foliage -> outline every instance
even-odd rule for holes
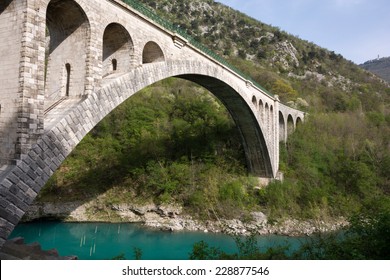
[[[124,253],[122,253],[118,255],[113,257],[112,260],[126,260],[126,257]]]
[[[271,88],[271,92],[280,96],[282,101],[285,100],[285,101],[294,100],[297,98],[298,94],[298,92],[292,88],[292,86],[288,83],[287,82],[280,79],[278,79],[274,81]]]
[[[134,259],[137,260],[141,260],[142,258],[142,249],[135,247],[133,249]]]
[[[321,236],[306,244],[294,255],[295,258],[308,259],[341,259],[350,260],[354,259],[359,260],[365,259],[378,260],[390,260],[390,254],[389,248],[390,240],[390,213],[388,209],[383,212],[354,215],[350,221],[351,224],[342,235],[338,234],[331,234],[327,236]]]
[[[203,241],[194,244],[191,252],[188,257],[192,260],[260,260],[277,260],[288,259],[288,254],[287,252],[289,248],[288,246],[280,246],[269,248],[264,250],[258,246],[255,234],[245,237],[233,237],[235,241],[237,249],[237,253],[227,253],[223,251],[217,247],[213,247]]]
[[[289,140],[281,154],[286,179],[284,183],[274,182],[259,194],[259,201],[268,208],[272,216],[277,217],[292,215],[307,218],[325,219],[335,216],[348,216],[352,213],[374,208],[388,193],[388,185],[387,164],[390,152],[388,148],[390,131],[388,126],[383,123],[378,127],[378,122],[372,119],[369,114],[364,114],[356,112],[340,113],[315,114],[308,117],[304,126],[299,127]]]
[[[194,244],[190,255],[190,259],[195,260],[213,260],[224,259],[247,260],[273,260],[296,259],[325,260],[360,260],[364,259],[379,260],[386,260],[390,259],[390,253],[389,249],[390,239],[390,217],[389,206],[378,212],[367,212],[363,214],[355,215],[350,219],[350,226],[341,233],[339,232],[312,236],[305,242],[294,252],[289,252],[289,245],[272,247],[265,250],[258,246],[255,235],[244,237],[235,237],[237,249],[237,253],[229,254],[216,247],[210,246],[203,241]]]
[[[133,254],[134,260],[141,260],[142,258],[142,249],[141,249],[137,247],[133,247]],[[125,260],[127,259],[125,253],[122,253],[118,255],[113,257],[112,260]]]

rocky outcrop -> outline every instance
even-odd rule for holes
[[[275,234],[293,236],[311,235],[316,232],[326,232],[338,230],[347,224],[346,220],[342,218],[326,222],[322,221],[310,220],[302,221],[293,219],[289,219],[270,224],[266,215],[261,212],[252,212],[250,217],[246,223],[237,219],[224,219],[203,221],[197,220],[190,216],[183,213],[183,208],[178,205],[157,205],[152,203],[140,205],[132,204],[113,204],[109,207],[100,205],[97,201],[85,203],[47,203],[31,207],[24,217],[24,221],[31,221],[36,219],[49,218],[59,218],[74,222],[122,222],[141,223],[150,228],[156,228],[167,231],[189,231],[220,232],[235,235],[247,235],[253,233],[262,235]]]
[[[59,255],[58,251],[56,249],[46,250],[42,250],[41,246],[37,243],[25,244],[24,239],[20,237],[9,240],[7,240],[1,249],[0,254],[0,259],[3,260],[75,260],[78,258],[75,256],[67,256],[63,257]]]
[[[274,63],[278,63],[280,67],[284,69],[284,70],[288,70],[293,68],[295,67],[299,67],[298,52],[297,50],[292,43],[286,40],[287,41],[280,42],[275,45],[276,51],[274,56],[273,57],[272,62]]]

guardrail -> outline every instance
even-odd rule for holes
[[[122,1],[142,14],[157,24],[168,30],[181,36],[189,42],[193,47],[217,61],[237,74],[245,79],[249,81],[254,85],[269,95],[273,96],[273,94],[266,90],[251,77],[240,70],[225,60],[225,59],[218,55],[213,51],[206,47],[196,40],[180,27],[176,26],[167,20],[159,16],[152,10],[136,0],[122,0]]]

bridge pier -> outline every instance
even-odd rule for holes
[[[0,165],[12,165],[21,159],[22,155],[26,154],[33,144],[43,132],[44,72],[45,58],[44,54],[45,30],[45,14],[37,5],[37,1],[7,0],[0,7],[0,21],[1,31],[0,38],[6,38],[0,41],[1,64],[0,87],[1,104],[0,119]]]

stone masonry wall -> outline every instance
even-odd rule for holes
[[[20,89],[19,78],[22,34],[23,12],[25,5],[22,0],[16,1],[4,1],[0,6],[0,39],[0,70],[1,73],[0,78],[0,166],[12,163],[16,150],[15,146],[17,137],[19,100],[20,94]]]

